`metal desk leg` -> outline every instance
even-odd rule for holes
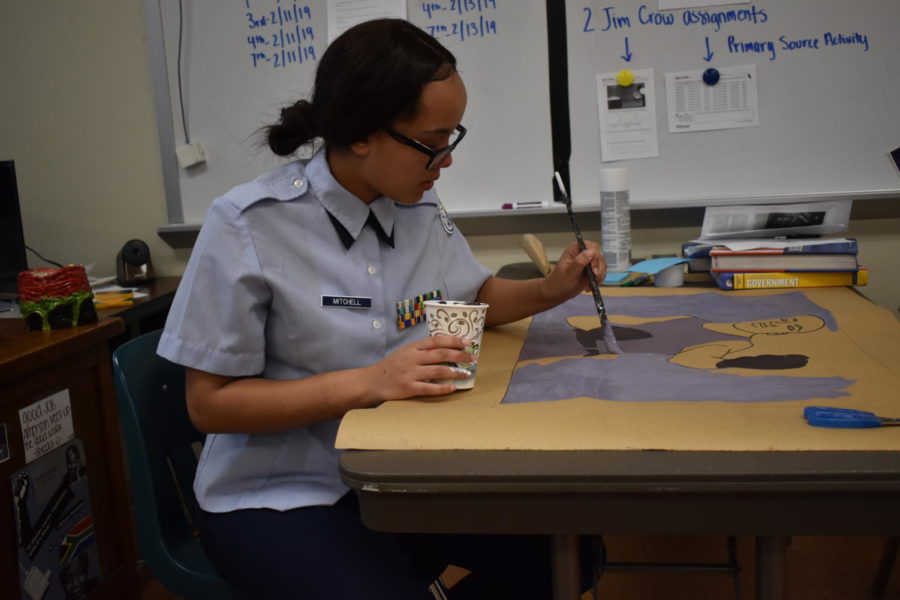
[[[876,600],[880,600],[884,598],[885,593],[898,552],[900,549],[900,536],[891,536],[886,542],[878,568],[871,589],[871,597]]]
[[[565,535],[561,534],[551,536],[553,590],[553,600],[577,600],[581,597],[580,581],[579,535]]]
[[[756,600],[784,600],[786,596],[786,549],[790,539],[790,536],[756,536]]]

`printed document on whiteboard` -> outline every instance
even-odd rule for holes
[[[658,156],[658,138],[655,111],[655,99],[653,69],[634,70],[634,82],[628,86],[620,86],[616,80],[618,73],[597,74],[598,100],[601,150],[602,162]]]
[[[848,231],[852,200],[834,200],[791,204],[710,206],[706,208],[700,236],[700,240],[713,240],[725,238],[745,239],[752,238],[822,235]]]
[[[755,65],[719,68],[720,79],[715,85],[709,85],[703,82],[703,71],[693,71],[665,74],[669,133],[679,133],[758,126],[757,78]]]

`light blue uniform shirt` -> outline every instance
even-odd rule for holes
[[[473,300],[490,272],[476,261],[465,239],[444,214],[433,190],[414,205],[403,205],[382,196],[368,206],[344,189],[332,176],[322,150],[309,160],[289,163],[249,183],[238,186],[212,202],[172,305],[158,349],[160,356],[192,368],[226,376],[257,376],[273,379],[294,379],[331,371],[371,365],[406,344],[427,335],[424,323],[400,330],[397,323],[396,302],[441,289],[444,299]],[[200,506],[211,513],[247,508],[290,509],[303,506],[332,504],[347,491],[338,474],[338,452],[334,445],[339,419],[281,432],[264,434],[209,434],[202,451],[194,486]],[[371,300],[371,308],[324,307],[323,296],[352,297]],[[395,249],[380,240],[371,226],[364,226],[371,209],[386,233],[393,236]],[[329,212],[355,240],[348,250],[342,243]]]

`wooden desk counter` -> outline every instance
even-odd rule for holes
[[[125,334],[114,340],[113,346],[147,332],[162,328],[181,278],[177,277],[158,277],[154,281],[136,286],[138,292],[145,295],[135,299],[131,306],[99,310],[97,314],[101,317],[120,317],[124,322]]]
[[[17,540],[10,476],[26,466],[19,410],[55,392],[67,390],[70,398],[74,436],[82,442],[100,567],[100,583],[89,598],[138,598],[137,557],[125,478],[109,349],[110,340],[124,331],[123,320],[107,317],[97,323],[64,330],[27,331],[22,318],[0,319],[0,424],[5,424],[9,458],[0,466],[0,502],[0,588],[12,598],[20,598]]]

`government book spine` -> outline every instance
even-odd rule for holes
[[[843,286],[863,286],[868,284],[868,269],[861,267],[855,271],[827,272],[713,272],[712,277],[720,289],[727,290],[801,288]]]

